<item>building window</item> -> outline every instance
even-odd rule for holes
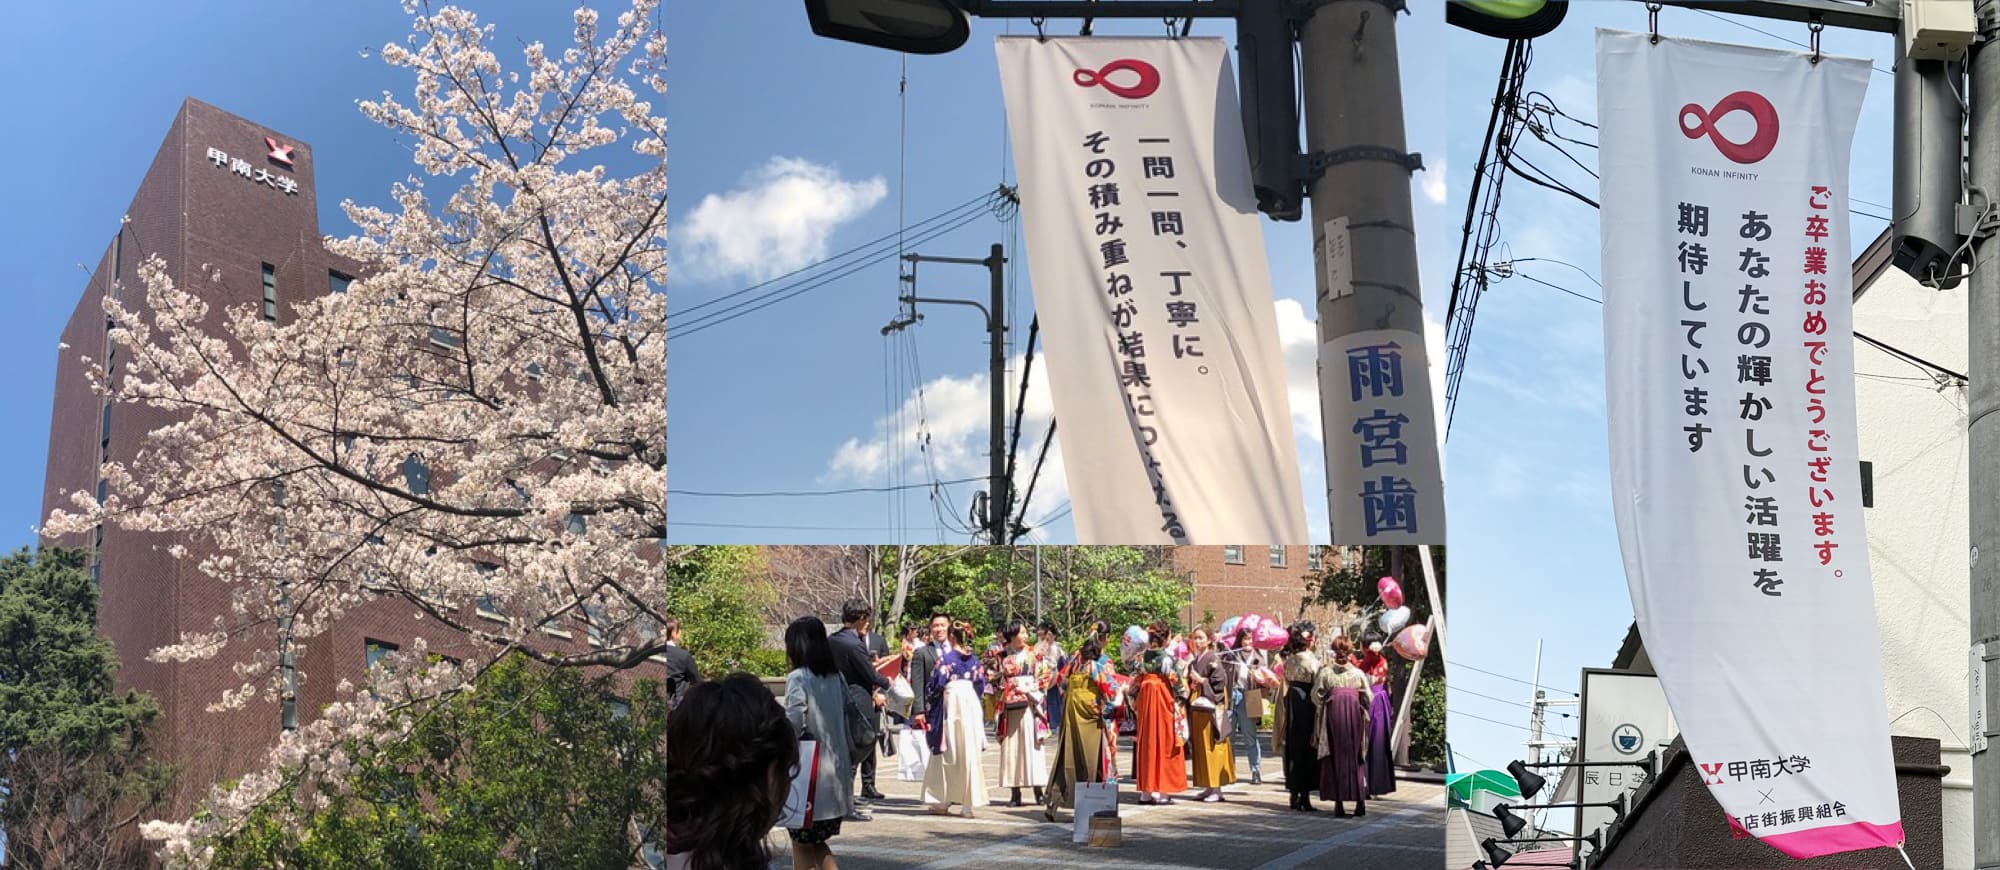
[[[108,452],[111,439],[111,432],[112,404],[107,402],[103,406],[101,414],[100,464],[108,459]]]
[[[1241,545],[1225,545],[1223,548],[1223,559],[1226,564],[1234,564],[1239,565],[1244,564],[1244,559]]]
[[[278,297],[274,265],[265,262],[262,267],[263,316],[266,321],[276,322],[278,318]]]
[[[447,328],[439,326],[434,326],[430,328],[429,339],[432,344],[439,347],[449,349],[457,349],[462,345],[457,333]]]
[[[1273,545],[1269,547],[1269,561],[1270,567],[1279,568],[1285,568],[1287,563],[1285,547],[1281,545]]]
[[[604,648],[608,646],[607,621],[602,607],[585,603],[581,608],[581,618],[586,624],[588,638],[593,647]]]
[[[429,469],[415,454],[409,454],[401,467],[407,489],[414,495],[427,495],[430,491]]]
[[[565,527],[568,533],[574,536],[583,536],[587,529],[587,521],[583,514],[571,512],[565,517]]]
[[[529,380],[538,382],[544,379],[546,368],[542,363],[536,362],[531,362],[526,366],[525,373]]]
[[[354,279],[337,271],[329,270],[329,292],[335,294],[343,294],[348,292],[349,286]]]
[[[398,645],[367,638],[365,642],[365,662],[368,669],[373,669],[383,657],[398,650]]]
[[[1315,572],[1321,570],[1322,564],[1322,556],[1321,549],[1318,545],[1308,546],[1308,569]]]

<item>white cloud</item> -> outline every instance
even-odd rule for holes
[[[1444,204],[1448,195],[1446,165],[1443,159],[1437,159],[1434,165],[1426,165],[1419,187],[1425,198],[1436,204]]]
[[[776,157],[746,175],[735,190],[705,196],[690,212],[682,225],[679,249],[683,267],[697,277],[763,280],[788,272],[827,256],[831,234],[840,226],[865,212],[886,197],[886,182],[879,177],[851,181],[842,178],[834,168],[791,157]]]

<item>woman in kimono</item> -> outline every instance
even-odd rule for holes
[[[1367,704],[1369,722],[1366,765],[1369,798],[1393,793],[1396,789],[1396,777],[1390,750],[1390,730],[1394,716],[1388,685],[1388,661],[1382,654],[1382,644],[1379,638],[1371,636],[1365,650],[1355,655],[1353,664],[1369,678],[1371,687]]]
[[[807,825],[790,830],[794,870],[837,867],[828,840],[840,833],[842,820],[852,809],[851,785],[855,777],[848,740],[846,680],[839,674],[825,624],[815,616],[805,616],[793,621],[787,628],[784,645],[792,669],[786,676],[785,710],[791,726],[801,739],[815,739],[818,759],[814,791],[807,812]],[[811,763],[809,758],[800,758],[800,764]]]
[[[1285,784],[1291,797],[1290,806],[1295,811],[1313,811],[1310,792],[1321,783],[1314,731],[1321,720],[1312,687],[1321,665],[1313,650],[1316,629],[1309,621],[1292,625],[1285,647],[1281,651],[1285,682],[1282,752]]]
[[[1182,705],[1185,694],[1185,677],[1180,664],[1166,649],[1172,636],[1165,623],[1156,621],[1147,628],[1148,646],[1140,655],[1137,678],[1133,690],[1138,727],[1134,751],[1134,773],[1140,804],[1172,804],[1171,794],[1187,790],[1185,742],[1188,734],[1187,720]]]
[[[1211,636],[1205,628],[1196,627],[1188,636],[1188,644],[1193,657],[1188,669],[1191,700],[1187,714],[1189,733],[1187,751],[1192,760],[1192,784],[1202,790],[1198,799],[1204,802],[1222,801],[1221,787],[1235,782],[1231,743],[1220,736],[1217,722],[1230,715],[1229,668],[1217,651],[1211,648]]]
[[[971,818],[975,807],[986,805],[987,799],[981,763],[985,737],[980,699],[987,689],[986,670],[971,646],[972,626],[959,620],[952,623],[949,649],[941,655],[929,682],[929,744],[933,754],[927,766],[922,799],[933,814],[948,815],[953,804],[961,806],[960,815]]]
[[[1010,807],[1022,807],[1022,787],[1032,788],[1036,803],[1044,802],[1043,788],[1048,782],[1046,759],[1041,749],[1042,739],[1048,729],[1043,705],[1050,676],[1048,666],[1029,645],[1026,627],[1018,621],[1007,624],[1001,634],[1007,649],[999,663],[1000,709],[996,724],[996,735],[1000,742],[1000,788],[1011,790]]]
[[[1058,728],[1054,768],[1045,799],[1045,818],[1054,823],[1058,808],[1074,807],[1074,787],[1080,783],[1099,783],[1116,781],[1115,742],[1110,721],[1111,714],[1122,702],[1115,678],[1116,668],[1110,656],[1104,653],[1105,637],[1094,629],[1068,664],[1061,677],[1064,693],[1063,716]]]
[[[1314,735],[1319,761],[1321,798],[1335,802],[1335,816],[1346,817],[1343,802],[1352,800],[1356,806],[1355,817],[1364,816],[1367,791],[1366,749],[1369,718],[1366,696],[1369,692],[1369,678],[1350,663],[1351,645],[1344,635],[1332,639],[1331,654],[1316,675],[1313,688],[1314,697],[1321,707],[1320,732]]]
[[[1039,638],[1035,646],[1035,651],[1052,675],[1061,675],[1067,664],[1064,651],[1057,638],[1057,632],[1052,622],[1044,621],[1038,626]],[[1063,720],[1062,706],[1064,695],[1064,688],[1060,679],[1052,676],[1052,681],[1046,692],[1045,719],[1053,731]]]

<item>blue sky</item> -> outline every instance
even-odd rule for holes
[[[0,210],[0,255],[10,267],[0,281],[0,363],[10,375],[0,383],[0,454],[0,547],[29,544],[38,521],[58,338],[88,279],[85,266],[98,262],[184,97],[192,96],[310,143],[315,148],[321,232],[341,236],[353,231],[338,207],[342,199],[387,205],[390,185],[414,171],[408,152],[388,131],[362,118],[353,101],[389,90],[407,97],[414,80],[380,62],[379,47],[408,35],[408,21],[396,1],[325,4],[226,2],[219,0],[149,4],[79,1],[14,6],[0,32],[0,79],[13,84],[9,103],[23,127],[0,143],[0,183],[11,207]],[[574,27],[568,5],[517,1],[472,3],[483,20],[496,26],[496,48],[503,64],[514,64],[525,41],[568,45]],[[599,6],[609,20],[623,7]]]
[[[798,3],[770,3],[771,15],[745,16],[737,4],[669,3],[673,276],[670,280],[670,330],[687,328],[714,308],[689,310],[778,273],[897,232],[899,210],[912,225],[1012,180],[993,41],[1011,26],[1004,20],[976,20],[968,44],[950,55],[908,58],[907,137],[899,113],[900,54],[813,37]],[[879,330],[896,314],[896,265],[885,260],[729,323],[669,337],[669,537],[679,542],[926,542],[962,540],[967,501],[983,482],[948,486],[951,508],[934,510],[924,491],[820,497],[723,498],[682,493],[848,489],[980,477],[986,473],[986,347],[980,319],[970,309],[934,308],[890,348]],[[1413,183],[1427,303],[1439,324],[1450,266],[1443,178],[1442,66],[1422,61],[1445,32],[1436,12],[1398,18],[1410,143],[1432,167]],[[1327,537],[1313,369],[1311,241],[1304,223],[1263,223],[1286,352],[1309,527],[1318,541]],[[1050,518],[1030,539],[1057,543],[1073,541],[1057,450],[1036,486],[1026,519]],[[926,254],[980,258],[996,240],[1018,255],[996,219],[986,218],[912,249]],[[985,274],[966,267],[923,266],[922,294],[985,298]],[[1047,425],[1048,406],[1038,358],[1020,448],[1023,482]],[[1022,354],[1033,303],[1025,269],[1017,270],[1013,358]],[[1161,21],[1097,22],[1097,34],[1162,35]],[[893,444],[914,444],[919,385],[929,456],[907,447],[899,462]],[[1225,22],[1197,21],[1194,36],[1232,36]],[[1075,34],[1074,20],[1049,24],[1050,34]],[[896,407],[907,407],[904,427],[892,422]],[[1033,33],[1030,23],[1016,20],[1011,33]]]
[[[1541,672],[1553,698],[1577,691],[1582,667],[1608,667],[1633,617],[1611,514],[1604,401],[1601,307],[1518,277],[1496,282],[1482,297],[1450,438],[1451,613],[1464,615],[1452,623],[1449,732],[1460,769],[1499,767],[1526,754],[1529,686],[1538,638],[1544,641]],[[1596,298],[1599,238],[1596,211],[1565,196],[1510,177],[1500,211],[1501,241],[1491,260],[1538,258],[1565,261],[1588,273],[1550,262],[1523,262],[1520,273]],[[1568,114],[1594,122],[1597,97],[1592,36],[1596,27],[1645,31],[1646,9],[1638,2],[1575,2],[1559,31],[1537,40],[1526,89],[1545,92]],[[1449,34],[1451,199],[1462,209],[1505,43],[1456,29]],[[1887,215],[1889,196],[1891,76],[1879,72],[1872,77],[1855,144],[1850,192],[1856,211]],[[1805,25],[1668,8],[1659,17],[1664,34],[1794,50],[1809,37]],[[1826,30],[1821,44],[1825,53],[1871,58],[1882,71],[1890,68],[1890,36]],[[1595,180],[1539,142],[1523,146],[1518,154],[1594,197]],[[1851,234],[1858,254],[1887,224],[1856,213]],[[1555,708],[1549,719],[1552,733],[1575,736],[1574,708]],[[1566,125],[1562,133],[1594,142],[1594,130]],[[1592,150],[1571,145],[1570,152],[1594,169]]]

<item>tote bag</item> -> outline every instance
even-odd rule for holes
[[[799,749],[799,767],[792,777],[785,805],[777,826],[789,829],[801,829],[809,827],[815,821],[814,808],[819,768],[820,743],[811,739],[800,740]]]

